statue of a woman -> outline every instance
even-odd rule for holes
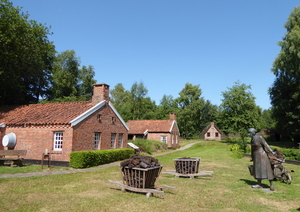
[[[270,190],[274,192],[275,189],[273,185],[274,176],[272,167],[266,151],[270,151],[271,153],[275,155],[275,154],[262,136],[256,134],[256,130],[254,128],[250,128],[248,131],[248,135],[252,138],[251,141],[251,156],[253,163],[253,174],[254,178],[258,181],[258,185],[253,185],[252,188],[262,188],[261,180],[269,180],[270,184]]]

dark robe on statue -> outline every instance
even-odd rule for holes
[[[254,135],[251,141],[251,155],[253,162],[253,175],[255,179],[260,180],[273,180],[274,178],[273,172],[270,161],[266,152],[267,151],[272,151],[271,149],[263,137],[259,135]]]

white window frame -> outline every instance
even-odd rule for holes
[[[101,136],[101,132],[95,132],[94,135],[94,150],[96,150],[100,149],[99,146],[100,148]]]
[[[123,133],[120,133],[118,137],[118,148],[122,148],[123,140]]]
[[[116,137],[116,133],[112,133],[111,136],[111,149],[114,149],[115,147]]]
[[[63,141],[63,132],[61,131],[57,132],[54,132],[54,137],[53,150],[56,151],[62,151]]]
[[[161,142],[168,144],[167,143],[167,136],[161,136]]]
[[[172,139],[171,137],[172,141],[172,144],[174,144],[174,134],[171,135]]]

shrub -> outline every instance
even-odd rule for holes
[[[251,151],[251,147],[246,143],[239,141],[241,142],[234,143],[234,144],[230,146],[230,151],[240,151],[244,153],[250,153]]]
[[[230,146],[230,151],[239,151],[240,150],[240,146],[238,144],[234,144]]]
[[[117,149],[105,150],[85,151],[76,151],[71,153],[70,156],[70,166],[74,168],[86,168],[96,166],[113,162],[123,160],[129,158],[134,154],[134,149],[128,148],[124,148],[126,149]]]
[[[300,150],[298,149],[293,148],[291,149],[282,148],[278,150],[284,154],[286,159],[293,160],[299,160],[300,162]]]
[[[142,139],[138,139],[130,141],[135,144],[135,145],[139,147],[141,152],[144,152],[151,155],[153,151],[154,152],[162,150],[166,150],[168,149],[167,144],[159,141],[150,140]]]
[[[247,143],[241,142],[237,142],[239,143],[232,144],[230,147],[230,151],[232,151],[234,156],[238,158],[242,158],[244,153],[249,153],[251,152],[251,148]]]

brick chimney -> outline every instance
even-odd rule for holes
[[[170,120],[176,120],[176,116],[175,113],[170,113]]]
[[[92,100],[92,104],[94,104],[94,105],[99,103],[104,100],[108,101],[110,100],[109,95],[109,85],[105,84],[106,83],[102,83],[100,84],[95,84],[94,86]]]

